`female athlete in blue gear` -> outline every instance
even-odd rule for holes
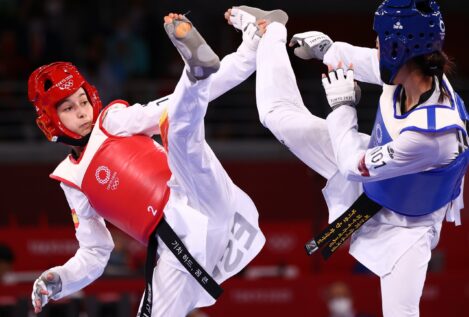
[[[445,74],[451,64],[442,50],[445,31],[443,20],[437,4],[434,0],[385,0],[375,13],[374,28],[378,36],[377,49],[355,47],[347,43],[332,42],[328,36],[319,32],[300,33],[293,36],[289,46],[299,45],[294,53],[303,59],[318,58],[330,67],[328,76],[324,75],[323,82],[328,101],[333,110],[325,120],[314,116],[304,106],[286,50],[286,28],[278,23],[258,26],[265,31],[260,41],[257,54],[257,102],[261,123],[305,163],[328,180],[323,192],[328,206],[330,223],[350,207],[363,194],[383,207],[351,237],[350,254],[380,277],[384,317],[414,317],[419,315],[419,303],[432,250],[437,245],[444,217],[459,224],[459,211],[463,207],[462,182],[467,166],[467,133],[464,125],[468,117],[463,102],[451,86]],[[355,105],[358,100],[354,79],[383,86],[372,136],[359,133]]]

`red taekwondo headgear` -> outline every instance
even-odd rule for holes
[[[95,123],[102,106],[98,93],[95,87],[89,84],[79,72],[75,66],[67,62],[57,62],[38,67],[30,76],[28,82],[28,99],[35,107],[37,115],[36,123],[46,136],[48,140],[55,142],[61,142],[72,145],[82,145],[86,144],[88,136],[83,137],[67,129],[60,120],[57,114],[56,107],[60,102],[74,93],[81,87],[84,89],[93,108],[93,123]]]

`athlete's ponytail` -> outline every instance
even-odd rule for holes
[[[435,51],[435,52],[427,54],[414,57],[410,62],[412,64],[420,70],[424,76],[435,76],[438,78],[439,86],[441,93],[439,97],[439,102],[442,102],[445,97],[450,98],[450,94],[449,93],[443,84],[443,74],[452,74],[454,67],[454,63],[444,52],[440,51]]]

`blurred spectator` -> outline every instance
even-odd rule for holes
[[[146,44],[139,35],[132,30],[131,26],[132,24],[130,18],[123,18],[118,21],[116,27],[116,33],[110,38],[108,51],[110,60],[114,70],[114,75],[124,81],[129,77],[145,75],[149,68],[149,53]]]
[[[115,76],[113,68],[110,61],[107,58],[107,50],[105,36],[99,32],[88,36],[84,52],[84,71],[86,78],[89,78],[89,82],[97,88],[100,93],[100,97],[105,105],[106,104],[114,99],[121,98],[120,94],[123,90],[123,83],[119,76]]]
[[[14,260],[14,256],[13,252],[9,246],[2,244],[0,244],[0,283],[4,283],[7,276],[12,270]]]
[[[326,297],[327,305],[329,312],[328,317],[374,317],[372,316],[360,313],[356,313],[354,308],[352,296],[350,288],[343,282],[333,282],[326,291]]]
[[[29,23],[27,31],[28,51],[27,56],[32,65],[41,65],[47,62],[45,54],[46,50],[46,44],[45,27],[43,22],[41,19],[33,18]]]
[[[7,284],[6,280],[8,280],[8,276],[11,274],[12,266],[14,259],[13,253],[11,249],[6,245],[0,243],[0,284]],[[12,300],[7,297],[7,300],[2,299],[0,306],[0,316],[4,317],[15,316],[15,309],[16,301]]]
[[[15,0],[0,0],[0,18],[3,20],[12,16],[17,13],[17,1]]]
[[[9,29],[5,29],[0,32],[0,79],[4,80],[7,79],[11,80],[14,79],[20,79],[22,74],[25,74],[28,69],[28,63],[26,59],[21,56],[20,52],[18,34],[13,30]]]
[[[13,271],[13,265],[15,260],[15,256],[13,251],[8,245],[0,243],[0,284],[8,285],[26,282],[30,283],[30,282],[34,281],[37,276],[37,272],[33,271]],[[2,315],[0,310],[0,317],[2,317],[5,315]]]

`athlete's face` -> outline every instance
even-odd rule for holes
[[[73,94],[61,102],[57,107],[57,113],[60,120],[65,127],[71,131],[81,136],[84,136],[91,132],[93,125],[93,109],[83,88],[80,88]]]

